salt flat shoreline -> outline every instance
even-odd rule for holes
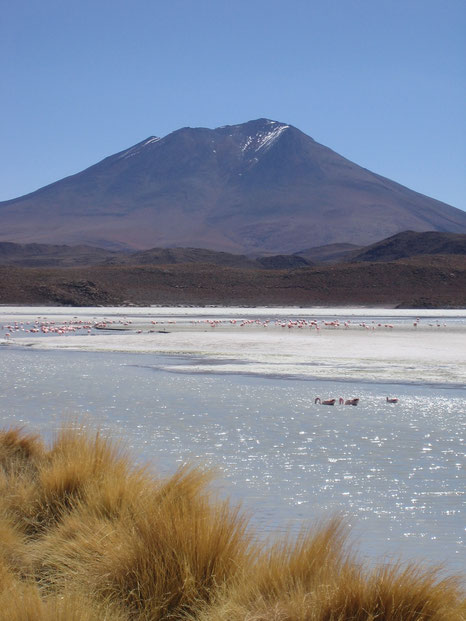
[[[280,375],[324,379],[466,385],[466,311],[428,311],[423,313],[390,309],[349,308],[345,309],[240,307],[188,308],[175,307],[70,309],[45,307],[28,308],[5,307],[0,310],[0,345],[12,344],[39,349],[51,349],[103,352],[150,353],[196,358],[196,364],[176,365],[179,371],[211,372],[214,360],[216,373],[246,372],[257,375]],[[31,334],[27,331],[32,321],[49,327],[48,333]],[[87,331],[71,331],[71,326],[79,326],[86,322]],[[6,339],[5,325],[16,328]],[[54,332],[59,324],[64,328],[61,334]]]

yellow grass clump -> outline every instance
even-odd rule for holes
[[[288,537],[267,545],[256,540],[238,508],[213,497],[209,489],[211,474],[196,468],[184,467],[168,479],[159,479],[146,470],[133,467],[124,450],[103,436],[80,428],[61,431],[49,448],[39,438],[16,428],[0,432],[0,621],[153,621],[170,620],[215,621],[455,621],[466,617],[466,604],[460,588],[460,578],[442,578],[438,569],[385,564],[373,569],[364,568],[346,544],[344,526],[336,518],[292,539]]]

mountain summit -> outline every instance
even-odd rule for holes
[[[0,241],[82,244],[89,244],[111,248],[195,247],[242,253],[292,253],[302,248],[340,242],[366,245],[404,230],[466,232],[466,213],[439,201],[429,198],[358,166],[317,142],[293,126],[266,119],[259,119],[242,124],[220,127],[213,130],[205,128],[182,128],[162,138],[152,136],[130,148],[107,158],[83,171],[21,197],[0,203]]]

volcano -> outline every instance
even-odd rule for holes
[[[24,196],[0,203],[0,240],[20,243],[85,244],[110,249],[132,249],[188,247],[255,255],[293,253],[305,248],[337,243],[347,243],[364,246],[404,230],[466,233],[466,212],[418,193],[355,164],[290,125],[267,119],[216,128],[182,128],[162,138],[151,137],[84,170]]]

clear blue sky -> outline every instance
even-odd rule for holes
[[[265,117],[293,124],[313,138],[359,164],[425,194],[466,210],[466,42],[466,0],[101,0],[0,0],[0,200],[16,197],[81,170],[152,135],[162,136],[183,126],[215,127]]]

